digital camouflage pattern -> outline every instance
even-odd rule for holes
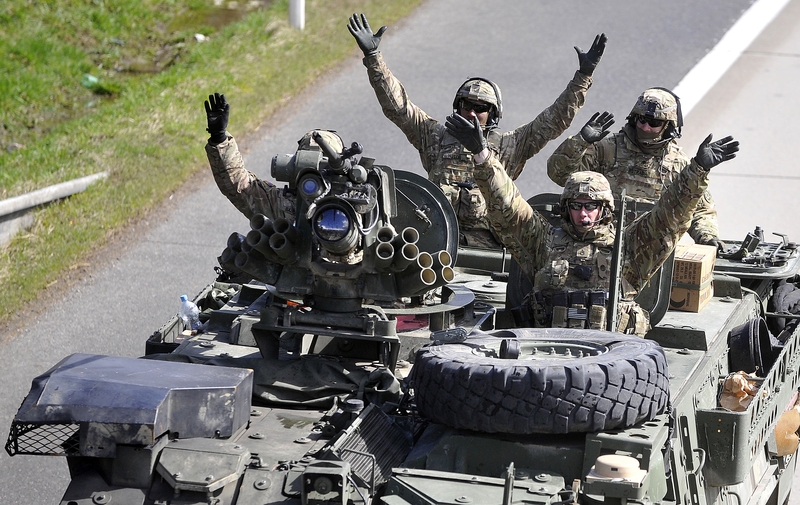
[[[558,147],[547,162],[548,177],[561,186],[573,172],[590,170],[604,174],[611,184],[613,193],[618,196],[624,188],[628,196],[641,201],[655,202],[666,188],[672,184],[683,170],[690,165],[691,158],[686,155],[674,139],[655,151],[644,150],[631,139],[635,137],[634,125],[626,124],[619,133],[607,136],[594,144],[587,143],[580,134],[571,136]],[[719,235],[716,209],[711,194],[706,190],[690,219],[689,234],[697,243],[706,243]]]
[[[270,183],[259,178],[253,173],[245,169],[243,159],[234,138],[228,135],[226,140],[217,145],[206,144],[205,148],[213,175],[219,189],[240,212],[250,219],[256,214],[262,214],[273,219],[283,217],[294,222],[295,212],[295,198],[284,196],[284,189],[276,187]]]
[[[431,117],[409,100],[406,90],[390,71],[383,60],[382,53],[378,52],[363,59],[368,76],[385,116],[401,129],[411,144],[419,151],[422,165],[431,180],[439,185],[455,209],[462,234],[462,244],[495,247],[499,245],[491,238],[485,200],[475,185],[472,156],[455,138],[448,134],[444,125]],[[486,132],[489,148],[500,161],[511,178],[515,179],[520,175],[527,160],[534,156],[550,141],[561,135],[570,125],[576,113],[584,104],[586,93],[591,84],[591,77],[577,72],[566,88],[551,106],[544,110],[532,121],[512,131],[501,134],[491,129]]]
[[[569,291],[593,289],[608,291],[610,283],[608,274],[615,233],[614,222],[600,223],[587,233],[580,235],[570,221],[562,218],[561,228],[555,228],[526,202],[511,178],[507,175],[498,159],[492,155],[483,163],[475,166],[475,180],[489,204],[488,216],[494,228],[534,286],[534,293],[541,292],[546,295],[560,289]],[[708,173],[693,160],[662,193],[656,205],[624,229],[624,254],[621,281],[622,295],[625,302],[621,304],[619,320],[624,330],[642,335],[648,328],[645,312],[632,301],[672,252],[681,236],[687,230],[689,219],[708,184]],[[603,184],[604,175],[596,173],[599,184]],[[582,171],[577,177],[587,177]]]

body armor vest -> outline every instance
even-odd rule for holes
[[[612,248],[573,240],[562,228],[554,228],[548,236],[547,249],[550,255],[545,265],[536,272],[534,279],[534,287],[529,304],[533,308],[534,327],[559,327],[605,329],[611,261],[613,252]]]
[[[614,194],[619,194],[624,187],[627,196],[640,200],[654,202],[660,197],[662,190],[672,182],[674,178],[689,162],[675,142],[670,142],[664,149],[658,150],[657,155],[643,152],[631,144],[630,140],[622,132],[602,141],[603,154],[600,161],[601,171],[606,177],[611,185]]]
[[[527,296],[521,308],[513,311],[517,324],[539,327],[583,328],[604,330],[606,326],[608,297],[613,249],[610,243],[608,246],[576,241],[560,228],[554,228],[548,236],[547,250],[551,252],[548,261],[535,274],[533,291]],[[649,328],[649,316],[634,300],[623,300],[618,303],[618,320],[617,331],[643,336]]]
[[[460,231],[466,231],[475,229],[489,230],[486,203],[474,180],[473,174],[474,164],[471,153],[464,148],[462,144],[449,133],[445,133],[442,137],[436,159],[429,175],[430,180],[439,185],[455,210],[458,220]],[[487,135],[488,147],[495,155],[499,155],[500,135],[491,129]]]

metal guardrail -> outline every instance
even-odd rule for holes
[[[90,185],[97,181],[108,177],[108,172],[102,172],[92,175],[57,184],[28,193],[0,201],[0,246],[8,242],[20,229],[30,226],[34,220],[29,212],[38,207],[83,191]]]

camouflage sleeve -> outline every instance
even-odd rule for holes
[[[709,191],[707,189],[703,194],[694,212],[688,232],[695,242],[703,244],[708,242],[708,240],[718,238],[719,234],[717,213],[713,199]],[[666,157],[672,161],[670,165],[670,180],[675,179],[675,175],[685,169],[691,162],[691,157],[686,154],[674,141],[670,146],[670,151]]]
[[[560,144],[553,153],[547,160],[547,172],[550,179],[558,185],[563,187],[566,181],[572,173],[580,171],[599,171],[599,164],[598,147],[602,147],[602,141],[595,143],[587,143],[579,133],[570,137]]]
[[[495,155],[491,154],[483,163],[475,165],[474,178],[487,204],[488,217],[494,230],[501,240],[504,246],[508,248],[526,274],[539,268],[548,256],[546,239],[550,226],[546,219],[533,209],[522,197],[520,192]]]
[[[430,136],[428,131],[437,127],[444,129],[442,125],[409,100],[407,93],[400,81],[391,73],[384,61],[380,52],[363,58],[363,62],[367,70],[369,80],[385,116],[403,131],[410,143],[419,151],[424,150]]]
[[[592,83],[592,78],[577,71],[565,89],[553,103],[539,114],[533,121],[503,135],[501,142],[500,151],[501,160],[512,179],[516,179],[521,173],[526,161],[539,152],[549,141],[557,138],[569,128],[576,114],[584,104],[587,91]]]
[[[217,145],[206,144],[205,148],[215,182],[220,190],[237,209],[249,219],[254,215],[260,213],[274,219],[282,217],[293,218],[294,214],[294,200],[282,197],[283,190],[266,181],[261,180],[253,173],[245,169],[243,159],[234,138],[229,135],[227,140]]]
[[[719,236],[717,213],[713,199],[709,191],[707,189],[703,194],[694,213],[688,233],[696,243],[705,244],[710,240],[718,238]]]
[[[708,172],[693,161],[681,172],[662,194],[654,207],[625,228],[625,240],[626,260],[623,270],[623,276],[637,292],[642,288],[656,271],[671,254],[680,238],[687,230],[696,207],[708,185]]]

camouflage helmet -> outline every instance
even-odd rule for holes
[[[308,132],[300,139],[298,141],[298,151],[305,150],[312,150],[321,151],[320,147],[313,137],[313,133],[316,132],[320,134],[325,141],[329,144],[332,149],[338,153],[342,152],[344,148],[342,139],[334,130],[328,130],[316,129]]]
[[[605,220],[607,214],[610,218],[615,207],[614,202],[614,198],[609,181],[607,180],[605,176],[597,172],[587,171],[579,171],[570,175],[565,184],[562,193],[560,201],[561,213],[563,218],[569,222],[570,216],[568,208],[568,203],[575,199],[584,198],[603,202],[603,220]]]
[[[453,105],[454,112],[460,109],[459,101],[464,98],[472,101],[488,103],[492,105],[493,109],[490,114],[487,126],[496,127],[502,117],[502,99],[500,90],[498,86],[490,80],[479,77],[471,77],[460,86],[454,98]]]
[[[629,120],[633,120],[637,116],[644,116],[648,118],[668,121],[675,129],[679,130],[682,126],[682,117],[679,98],[672,92],[664,88],[649,88],[643,92],[638,98],[628,117]]]

